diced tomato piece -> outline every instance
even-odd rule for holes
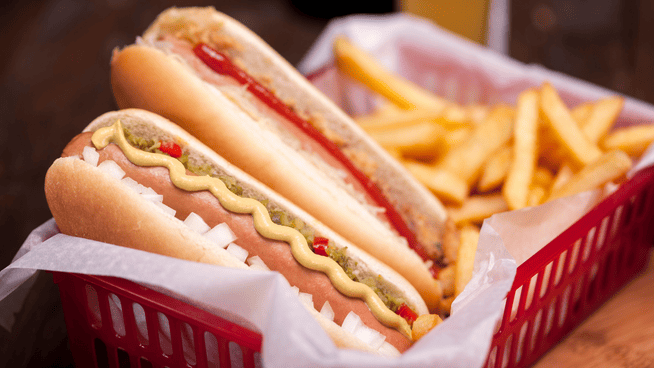
[[[177,144],[173,142],[160,142],[160,145],[159,150],[171,156],[171,157],[178,158],[182,156],[182,151],[181,147]]]
[[[324,256],[328,256],[327,249],[329,240],[327,238],[321,237],[315,237],[313,243],[313,247],[314,253],[320,255]]]
[[[409,306],[404,303],[397,309],[396,313],[400,316],[404,318],[410,324],[412,324],[418,317],[418,316]]]

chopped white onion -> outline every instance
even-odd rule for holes
[[[237,239],[235,235],[231,230],[227,224],[223,223],[217,225],[213,228],[204,234],[208,238],[219,246],[224,248]]]
[[[363,323],[358,315],[353,312],[349,312],[342,324],[342,328],[351,333],[364,342],[376,350],[383,346],[386,337],[377,331],[368,327]]]
[[[162,202],[163,200],[163,195],[157,194],[148,194],[142,193],[144,194],[141,194],[142,197],[153,202]]]
[[[141,184],[129,177],[125,177],[121,180],[128,185],[139,194],[148,194],[157,195],[157,193],[152,189]]]
[[[141,190],[141,194],[144,198],[154,202],[162,202],[163,200],[163,195],[158,194],[158,193],[151,188],[140,185],[142,186],[138,188]]]
[[[345,318],[342,324],[342,328],[349,332],[354,334],[357,329],[363,324],[359,316],[353,312],[351,310]]]
[[[161,202],[151,202],[154,203],[158,207],[164,211],[164,213],[168,214],[174,217],[176,212],[177,211],[169,207]]]
[[[206,223],[200,216],[193,212],[191,212],[184,221],[187,226],[198,233],[203,234],[210,230],[210,226],[206,224]]]
[[[158,193],[152,189],[152,188],[141,185],[140,189],[140,193],[146,195],[157,195]]]
[[[99,154],[96,150],[96,149],[90,146],[85,146],[82,153],[84,161],[92,165],[93,166],[97,166],[99,161]]]
[[[246,261],[248,255],[248,251],[241,247],[233,243],[231,243],[227,246],[226,250],[231,254],[242,262]]]
[[[129,177],[124,177],[121,181],[126,185],[128,186],[137,193],[142,193],[142,191],[141,187],[143,187],[142,185],[137,182],[133,179]]]
[[[121,179],[125,176],[125,172],[120,167],[117,163],[112,160],[106,160],[104,161],[98,165],[99,170],[100,169],[109,175],[119,180]]]
[[[313,308],[314,308],[314,304],[312,298],[312,294],[301,292],[299,294],[299,298],[302,303],[308,307]]]
[[[247,261],[248,265],[252,268],[261,270],[270,271],[270,270],[264,262],[259,256],[253,256],[247,259]]]
[[[320,311],[320,315],[321,314],[326,318],[332,321],[334,320],[334,316],[335,316],[334,312],[331,306],[328,301],[325,301]]]
[[[380,348],[384,342],[386,337],[377,331],[362,324],[354,333],[358,338],[367,344],[372,348],[376,350]]]

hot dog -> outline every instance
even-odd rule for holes
[[[301,299],[338,346],[361,349],[387,355],[396,355],[412,345],[410,323],[419,315],[428,314],[427,307],[415,289],[397,273],[350,243],[290,202],[226,161],[176,125],[153,113],[135,109],[105,113],[96,119],[63,150],[62,158],[56,160],[46,174],[45,191],[49,207],[62,233],[188,260],[238,268],[272,269],[284,275],[291,285],[297,288]]]
[[[446,233],[454,230],[441,203],[374,142],[346,115],[255,34],[241,24],[212,8],[173,8],[162,13],[135,44],[114,52],[112,60],[112,86],[119,108],[136,107],[155,112],[174,121],[228,160],[290,200],[347,239],[394,269],[412,283],[432,311],[437,311],[442,293],[436,277],[440,268],[451,262],[442,252],[441,242],[456,239]]]

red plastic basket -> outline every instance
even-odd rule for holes
[[[608,299],[645,266],[654,236],[654,169],[649,168],[636,175],[518,268],[514,284],[506,299],[506,308],[492,343],[486,367],[521,367],[530,365]],[[55,280],[59,287],[72,351],[76,364],[81,367],[256,367],[261,346],[261,336],[257,333],[170,297],[123,279],[56,273]],[[215,352],[207,346],[215,346]]]

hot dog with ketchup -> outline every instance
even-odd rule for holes
[[[135,109],[105,113],[96,119],[66,146],[61,158],[55,161],[46,174],[45,189],[48,205],[62,233],[194,261],[238,268],[270,269],[281,273],[298,290],[301,299],[338,346],[361,349],[387,355],[396,355],[412,345],[411,325],[417,316],[427,314],[427,307],[415,289],[397,273],[347,241],[290,202],[226,161],[173,123],[153,113]]]
[[[114,53],[112,60],[112,84],[117,103],[121,108],[136,107],[155,112],[174,121],[228,160],[290,200],[347,239],[399,272],[418,290],[431,311],[437,312],[442,292],[436,277],[439,269],[449,263],[441,250],[441,242],[456,239],[447,233],[454,231],[441,203],[374,142],[346,115],[255,34],[241,24],[212,8],[173,8],[162,13],[135,44]]]

